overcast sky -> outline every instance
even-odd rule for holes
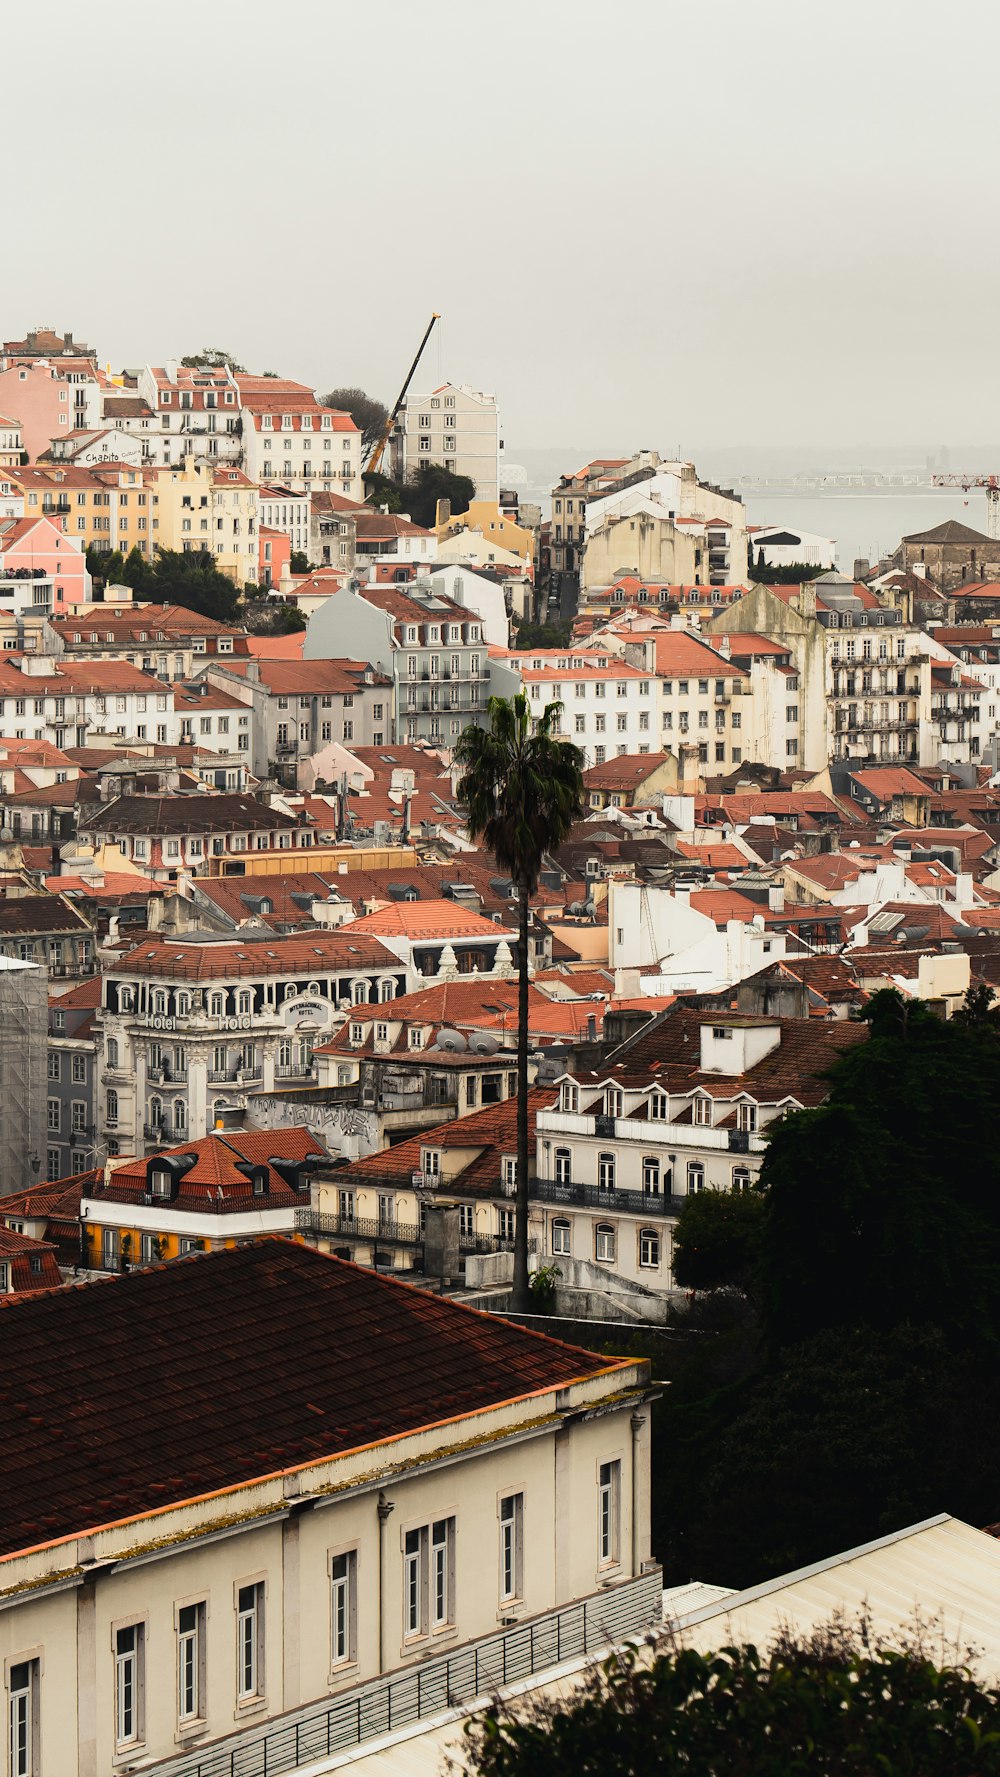
[[[993,334],[1000,278],[1000,232],[996,227],[998,0],[662,0],[295,0],[49,0],[42,44],[27,23],[4,51],[3,336],[40,322],[71,328],[117,367],[222,344],[253,369],[277,369],[320,387],[356,382],[391,401],[433,307],[444,317],[418,380],[462,380],[497,391],[508,444],[683,447],[891,440],[929,442],[997,437]]]

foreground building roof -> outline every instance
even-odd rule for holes
[[[376,1449],[390,1438],[507,1404],[632,1365],[565,1345],[287,1241],[269,1238],[257,1244],[189,1258],[80,1287],[0,1302],[0,1324],[5,1354],[0,1407],[6,1425],[17,1428],[18,1458],[0,1472],[0,1556],[45,1546],[352,1451]]]

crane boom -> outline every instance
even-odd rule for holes
[[[397,417],[436,322],[441,317],[436,311],[432,315],[401,389],[365,468],[364,474],[378,473]]]
[[[932,485],[944,487],[949,486],[961,487],[967,493],[971,488],[981,489],[985,492],[987,513],[987,534],[991,539],[1000,540],[1000,476],[981,473],[948,473],[932,475]]]

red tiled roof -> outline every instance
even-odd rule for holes
[[[426,939],[476,937],[497,941],[514,936],[513,927],[506,929],[472,911],[463,908],[451,899],[403,902],[397,902],[354,921],[342,929],[346,934],[397,935],[417,940]]]
[[[620,755],[585,770],[583,774],[585,786],[589,789],[629,790],[633,789],[664,764],[670,756],[666,751],[644,755]]]
[[[327,1158],[327,1150],[303,1126],[284,1130],[214,1132],[201,1139],[156,1150],[159,1154],[171,1156],[197,1154],[197,1164],[181,1176],[174,1204],[179,1208],[216,1212],[239,1211],[252,1207],[263,1210],[292,1208],[303,1199],[269,1163],[274,1158],[300,1163],[310,1154]],[[146,1193],[147,1168],[149,1156],[116,1163],[107,1178],[94,1185],[88,1195],[94,1198],[123,1202],[140,1202]],[[254,1196],[251,1180],[237,1169],[242,1161],[266,1167],[267,1189],[263,1196]]]
[[[500,1158],[516,1151],[517,1098],[513,1097],[453,1121],[431,1128],[337,1172],[337,1178],[361,1186],[368,1175],[400,1178],[408,1183],[414,1171],[420,1170],[422,1148],[474,1150],[474,1157],[457,1173],[442,1179],[441,1191],[457,1195],[500,1195]],[[529,1143],[533,1149],[537,1113],[554,1105],[555,1088],[532,1088],[528,1094]]]
[[[628,1365],[550,1339],[288,1241],[269,1239],[240,1248],[196,1256],[81,1287],[10,1300],[0,1306],[5,1360],[0,1385],[0,1414],[18,1433],[17,1459],[0,1472],[0,1556],[45,1545],[357,1449],[376,1448],[395,1436],[475,1414]]]
[[[0,1263],[9,1265],[11,1289],[17,1295],[60,1287],[62,1281],[53,1244],[17,1233],[0,1223]]]
[[[307,934],[271,935],[253,940],[236,938],[205,943],[183,940],[148,939],[114,963],[108,973],[151,976],[160,979],[197,980],[252,978],[295,971],[361,970],[401,971],[401,962],[372,935],[353,935],[351,926],[336,932],[312,931]],[[241,881],[259,880],[264,886],[266,877]]]

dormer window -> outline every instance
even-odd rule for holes
[[[740,1102],[737,1106],[737,1128],[742,1131],[751,1132],[755,1131],[757,1127],[757,1105],[749,1102]]]
[[[364,1036],[364,1026],[360,1023],[355,1022],[350,1025],[350,1040],[353,1045],[359,1045],[363,1042]]]
[[[425,1033],[423,1027],[411,1027],[408,1032],[408,1048],[412,1050],[419,1050],[424,1047],[425,1037]]]
[[[696,1125],[709,1126],[712,1121],[712,1101],[706,1097],[695,1097],[692,1102],[692,1113],[693,1121]]]
[[[440,1154],[438,1150],[422,1150],[422,1171],[426,1179],[438,1180],[440,1176]]]
[[[669,1098],[667,1094],[660,1091],[655,1091],[649,1096],[648,1107],[648,1113],[650,1120],[658,1120],[667,1121],[669,1117]]]
[[[153,1169],[149,1176],[149,1186],[151,1197],[160,1200],[168,1200],[172,1197],[173,1180],[170,1172],[165,1169]]]
[[[576,1113],[579,1108],[579,1089],[574,1083],[564,1082],[561,1088],[560,1109],[565,1112]]]
[[[617,1087],[609,1087],[605,1093],[605,1114],[616,1118],[622,1116],[623,1100],[623,1095]]]

